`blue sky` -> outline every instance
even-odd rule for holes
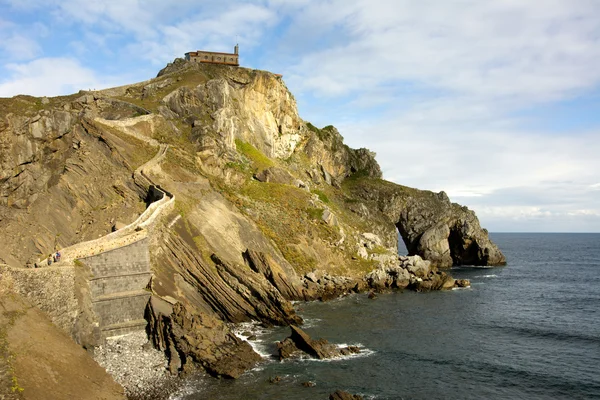
[[[284,80],[298,101],[300,116],[318,126],[336,125],[351,147],[366,147],[376,151],[386,179],[402,184],[436,191],[445,190],[452,200],[475,209],[483,225],[491,231],[565,231],[600,232],[600,33],[600,5],[597,0],[349,0],[177,1],[0,0],[0,97],[9,97],[20,93],[49,96],[136,82],[154,77],[165,64],[191,50],[231,51],[239,41],[242,65],[284,74]]]

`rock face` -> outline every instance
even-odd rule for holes
[[[181,68],[197,70],[210,76],[207,82],[192,89],[185,86],[178,88],[167,95],[161,102],[171,112],[182,118],[193,118],[200,122],[194,126],[193,135],[203,148],[217,148],[235,150],[235,138],[250,143],[269,157],[286,158],[290,156],[303,137],[302,129],[303,124],[297,113],[295,100],[289,91],[274,74],[261,71],[252,71],[240,68],[223,68],[218,66],[184,63]]]
[[[291,336],[277,343],[280,360],[296,356],[300,353],[305,353],[317,359],[325,359],[339,357],[345,355],[355,354],[360,352],[359,348],[355,346],[349,346],[344,348],[340,348],[336,345],[330,344],[327,340],[323,339],[314,340],[307,334],[297,326],[291,325]]]
[[[394,225],[399,231],[410,255],[419,255],[424,259],[431,261],[436,267],[445,268],[455,265],[506,265],[506,259],[496,245],[489,239],[487,230],[482,229],[474,212],[465,207],[451,202],[444,192],[436,193],[409,188],[383,181],[367,180],[352,183],[351,189],[354,195],[358,196],[381,212],[387,222],[387,238],[394,238]]]
[[[227,329],[223,322],[212,316],[204,314],[193,314],[189,312],[179,303],[172,305],[153,296],[148,309],[149,327],[155,346],[166,352],[169,357],[169,369],[174,374],[180,371],[193,368],[193,362],[200,364],[212,375],[229,378],[236,378],[261,360],[260,356],[254,352],[248,343],[238,338]]]

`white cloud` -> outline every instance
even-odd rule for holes
[[[0,34],[0,49],[6,54],[1,58],[13,61],[18,60],[26,60],[34,58],[41,53],[41,48],[38,43],[34,40],[18,34],[12,34],[9,36],[2,37]]]
[[[0,81],[0,97],[8,97],[20,94],[26,94],[36,96],[51,96],[69,94],[80,90],[99,89],[126,83],[116,77],[98,77],[94,71],[81,65],[77,60],[66,58],[42,58],[27,63],[19,64],[10,64],[5,67],[10,72],[7,77]]]
[[[388,82],[408,80],[421,82],[426,85],[472,96],[501,97],[519,97],[519,101],[546,101],[560,99],[600,82],[600,70],[594,67],[600,62],[600,55],[597,2],[591,1],[549,1],[541,5],[537,2],[498,1],[490,2],[477,1],[445,2],[433,1],[361,0],[349,3],[336,0],[312,5],[302,10],[297,23],[340,27],[346,35],[343,43],[307,54],[293,71],[304,86],[311,90],[336,95],[347,93],[370,86],[384,85]],[[302,27],[309,32],[313,25]]]
[[[260,6],[249,4],[243,4],[224,9],[219,15],[205,14],[194,14],[175,24],[169,25],[159,25],[156,30],[160,32],[159,40],[147,40],[130,45],[130,51],[138,51],[142,59],[150,60],[160,64],[172,59],[173,55],[182,56],[185,52],[203,47],[228,52],[233,51],[232,45],[238,40],[242,46],[257,46],[261,36],[265,29],[276,21],[276,16],[272,11]]]

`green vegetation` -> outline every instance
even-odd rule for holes
[[[380,245],[376,245],[371,249],[367,249],[368,253],[371,254],[388,254],[389,252],[386,248]]]
[[[298,273],[303,274],[307,273],[319,267],[317,260],[309,256],[304,252],[292,245],[287,245],[282,248],[282,252],[284,256],[295,268]]]
[[[243,155],[250,160],[254,167],[256,171],[260,171],[268,168],[274,166],[274,162],[253,146],[249,143],[236,139],[235,142],[237,151]]]
[[[315,190],[311,190],[311,192],[317,195],[320,200],[321,201],[326,204],[330,204],[330,201],[326,194],[321,190],[317,189],[313,189]]]
[[[323,213],[324,213],[324,209],[316,208],[308,208],[306,211],[309,216],[313,218],[318,220],[322,219]]]

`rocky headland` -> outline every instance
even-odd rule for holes
[[[454,265],[502,265],[506,261],[472,211],[450,201],[447,195],[405,187],[384,180],[374,154],[366,149],[350,149],[334,126],[319,128],[299,118],[294,98],[279,75],[237,67],[191,63],[177,58],[152,80],[116,88],[52,98],[17,97],[0,100],[0,259],[4,297],[17,292],[39,307],[60,329],[112,371],[119,371],[119,358],[111,356],[109,337],[130,333],[134,339],[118,342],[118,346],[145,346],[143,353],[162,377],[166,370],[172,377],[201,369],[216,377],[236,378],[262,360],[249,344],[231,332],[230,324],[257,321],[265,325],[291,325],[293,335],[281,345],[282,358],[299,350],[316,357],[358,350],[334,348],[326,342],[304,337],[292,301],[329,300],[348,293],[402,289],[426,291],[468,286],[468,282],[455,280],[444,270]],[[144,394],[119,378],[131,398]],[[410,254],[398,256],[398,231]],[[63,255],[59,262],[48,267],[47,258],[58,250]],[[149,346],[164,355],[164,365],[157,361]],[[148,334],[147,346],[139,341],[140,331]],[[12,368],[14,379],[27,372]]]

